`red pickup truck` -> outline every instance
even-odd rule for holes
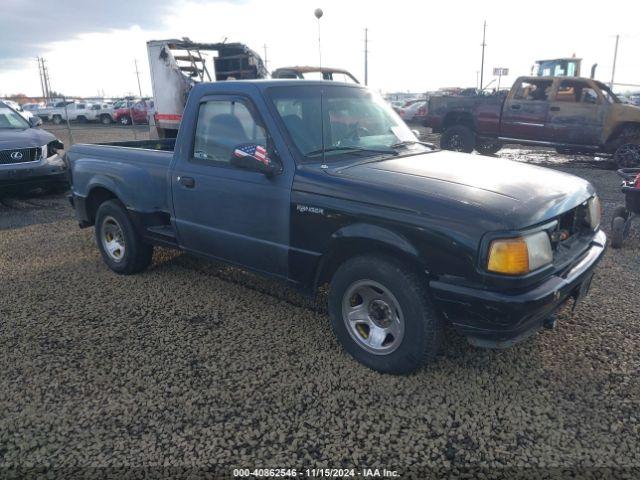
[[[606,85],[593,79],[570,77],[519,77],[507,95],[449,96],[431,97],[425,125],[432,128],[435,133],[442,133],[441,148],[469,152],[475,150],[484,154],[494,154],[505,144],[538,145],[554,147],[561,153],[597,153],[614,154],[615,161],[621,167],[630,167],[640,165],[640,107],[623,104]]]

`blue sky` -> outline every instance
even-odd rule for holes
[[[243,42],[262,54],[267,45],[269,68],[295,64],[317,64],[317,22],[312,12],[318,6],[326,13],[321,21],[323,65],[346,68],[363,79],[364,28],[369,27],[369,77],[371,86],[379,90],[422,91],[451,86],[475,86],[480,63],[480,48],[483,19],[488,22],[485,78],[491,82],[493,67],[509,67],[511,76],[501,80],[503,85],[509,85],[516,76],[529,74],[534,61],[541,58],[577,55],[584,58],[583,74],[588,74],[592,63],[598,63],[598,79],[610,81],[615,35],[621,33],[616,81],[640,84],[640,64],[637,60],[640,43],[639,6],[633,2],[611,1],[605,5],[542,0],[535,2],[419,2],[403,0],[393,2],[282,0],[207,1],[203,0],[111,0],[103,2],[38,0],[4,0],[0,21],[0,95],[15,93],[40,94],[36,55],[47,58],[53,88],[68,95],[95,95],[102,91],[115,96],[138,91],[133,59],[138,60],[144,94],[151,92],[145,41],[188,36],[194,41],[213,42],[224,40]]]

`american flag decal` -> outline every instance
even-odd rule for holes
[[[263,147],[259,145],[253,144],[245,144],[237,147],[233,152],[234,156],[241,158],[244,157],[250,156],[255,158],[266,165],[269,165],[270,161],[267,155],[267,150]]]

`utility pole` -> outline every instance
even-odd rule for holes
[[[365,28],[365,40],[364,61],[364,81],[366,87],[368,84],[368,28]]]
[[[41,57],[43,76],[44,80],[45,92],[47,99],[50,100],[51,98],[51,94],[50,81],[48,72],[48,68],[47,68],[45,63],[45,59]]]
[[[137,59],[134,59],[135,68],[135,72],[137,76],[137,80],[139,89],[139,94],[141,98],[142,96],[141,87],[139,73],[140,73],[138,69],[137,63]]]
[[[483,88],[483,82],[484,60],[485,55],[486,39],[486,21],[485,19],[483,27],[483,31],[482,52],[481,68],[480,73],[480,87],[479,87],[482,92]]]
[[[613,89],[614,83],[615,70],[616,68],[617,56],[619,40],[619,35],[616,35],[613,64],[611,77],[610,88]]]
[[[267,70],[268,70],[268,66],[267,51],[267,45],[265,44],[263,45],[264,53],[264,65]]]
[[[47,103],[46,102],[46,94],[45,90],[44,81],[41,63],[41,58],[37,57],[38,66],[39,72],[39,76],[41,85],[43,102]]]

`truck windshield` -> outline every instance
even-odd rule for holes
[[[14,111],[6,106],[0,105],[0,129],[25,129],[30,128],[30,125],[24,118]]]
[[[608,102],[611,103],[622,103],[619,99],[608,86],[600,82],[596,82],[596,83],[601,90],[603,95]]]
[[[325,160],[343,158],[350,155],[367,155],[396,154],[395,148],[410,146],[412,148],[428,150],[430,148],[420,144],[414,134],[389,106],[376,94],[364,88],[326,85],[319,88],[318,84],[269,88],[268,94],[294,143],[306,161],[317,161],[318,157],[324,153]],[[322,137],[324,131],[324,142]]]

